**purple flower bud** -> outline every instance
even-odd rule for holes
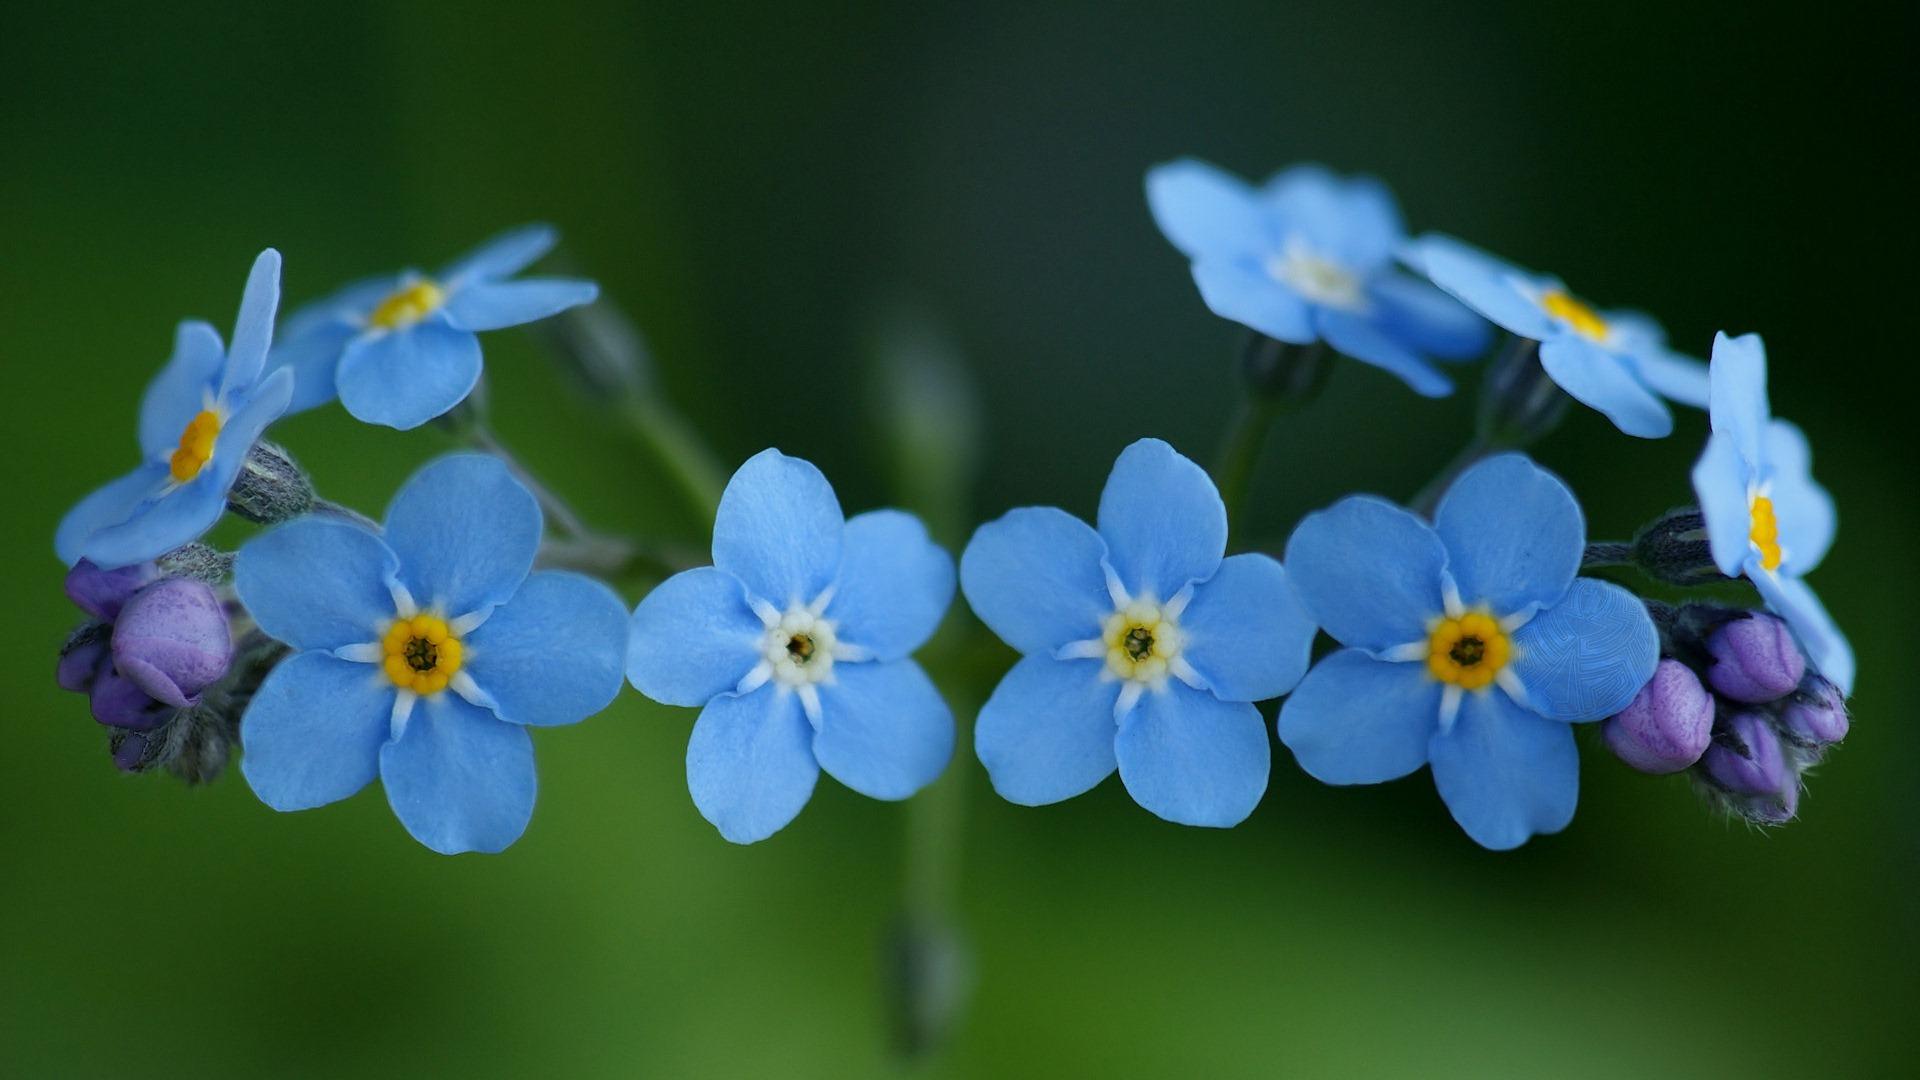
[[[1708,637],[1707,648],[1715,660],[1707,672],[1708,679],[1719,693],[1736,701],[1753,704],[1771,702],[1791,693],[1799,684],[1805,673],[1805,659],[1786,624],[1774,616],[1756,613],[1724,623]]]
[[[1780,713],[1781,723],[1789,737],[1807,745],[1822,746],[1842,741],[1851,727],[1844,696],[1834,684],[1819,675],[1809,675],[1798,691],[1786,702]]]
[[[136,732],[129,732],[112,745],[112,758],[115,765],[123,772],[136,772],[146,757],[150,741],[148,735]]]
[[[1735,795],[1760,796],[1781,796],[1789,787],[1797,787],[1797,776],[1788,763],[1779,738],[1765,717],[1756,711],[1736,713],[1729,722],[1728,731],[1710,745],[1701,760],[1708,777],[1718,788]]]
[[[112,622],[128,599],[138,590],[155,579],[158,570],[153,563],[143,563],[111,570],[103,570],[83,558],[69,572],[65,580],[65,589],[72,602],[97,619]]]
[[[101,724],[135,731],[150,731],[165,722],[173,713],[173,709],[153,699],[136,684],[116,671],[110,663],[101,667],[91,689],[90,702],[94,718]]]
[[[226,612],[211,588],[203,582],[184,578],[169,578],[143,588],[126,602],[114,627],[112,642],[113,658],[118,671],[148,695],[171,706],[183,707],[197,703],[200,692],[224,674],[233,650]]]
[[[90,690],[101,667],[109,660],[109,628],[101,624],[92,624],[74,637],[63,650],[59,658],[56,671],[56,682],[62,689],[75,692],[86,692]]]
[[[1715,708],[1713,698],[1690,668],[1675,659],[1664,659],[1658,664],[1652,678],[1622,712],[1603,723],[1602,738],[1617,757],[1637,770],[1653,774],[1675,773],[1697,762],[1710,744]]]

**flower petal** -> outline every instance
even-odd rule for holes
[[[1092,789],[1116,769],[1114,707],[1120,689],[1116,682],[1101,680],[1102,663],[1091,660],[1060,660],[1041,654],[1024,657],[1006,674],[978,714],[974,735],[976,755],[987,770],[996,792],[1012,803],[1033,806],[1058,802]]]
[[[1195,669],[1215,695],[1227,701],[1260,701],[1280,696],[1292,688],[1306,672],[1316,628],[1278,561],[1261,554],[1240,554],[1225,559],[1214,576],[1198,587],[1178,623],[1184,641],[1181,654]]]
[[[1713,431],[1730,439],[1750,471],[1760,472],[1765,462],[1763,442],[1771,416],[1767,387],[1767,364],[1763,341],[1759,335],[1750,333],[1736,338],[1721,332],[1716,335],[1710,363],[1709,409]]]
[[[1112,607],[1102,566],[1108,551],[1099,534],[1077,518],[1052,506],[1014,509],[995,521],[980,526],[963,552],[960,567],[961,588],[971,609],[997,636],[1021,653],[1047,655],[1064,644],[1096,637]]]
[[[453,293],[446,302],[445,312],[449,323],[455,328],[470,331],[487,331],[533,322],[573,307],[592,302],[598,295],[598,286],[590,281],[553,278],[528,278],[505,282],[481,281],[465,285]]]
[[[472,332],[458,329],[439,318],[431,318],[403,329],[365,333],[348,343],[341,357],[335,381],[343,406],[357,419],[406,431],[448,412],[466,398],[480,378],[483,364],[479,342]]]
[[[1288,167],[1269,179],[1260,192],[1260,201],[1277,220],[1282,233],[1300,235],[1317,254],[1363,275],[1389,261],[1406,234],[1398,208],[1390,191],[1380,181],[1367,176],[1342,177],[1315,163]]]
[[[386,513],[385,539],[400,561],[398,577],[421,607],[455,617],[488,610],[510,598],[526,578],[539,548],[543,519],[535,499],[500,460],[485,454],[444,455],[417,471],[395,495]]]
[[[1622,711],[1652,678],[1659,659],[1659,637],[1644,604],[1628,590],[1606,582],[1585,578],[1575,581],[1563,598],[1515,632],[1512,669],[1526,690],[1525,706],[1551,719],[1574,722],[1598,720]]]
[[[1566,592],[1579,570],[1585,547],[1584,516],[1571,490],[1558,478],[1517,452],[1495,456],[1476,464],[1454,481],[1437,508],[1434,525],[1449,555],[1448,567],[1467,606],[1486,604],[1501,617],[1556,603]]]
[[[1427,763],[1428,743],[1439,722],[1443,686],[1427,674],[1422,663],[1378,661],[1359,649],[1343,649],[1319,661],[1282,705],[1277,722],[1277,734],[1307,773],[1328,784],[1380,783],[1407,775]]]
[[[1456,821],[1479,845],[1496,851],[1519,847],[1532,835],[1558,832],[1571,821],[1577,804],[1579,781],[1577,749],[1570,726],[1524,709],[1497,689],[1467,693],[1454,725],[1433,735],[1428,753],[1436,787]]]
[[[170,481],[168,466],[162,463],[149,462],[93,491],[68,511],[55,530],[55,550],[61,561],[70,566],[84,558],[92,537],[100,531],[126,522],[145,504],[160,495]],[[137,556],[118,563],[103,563],[96,559],[90,560],[103,569],[113,569],[143,560]]]
[[[1492,340],[1492,330],[1486,319],[1430,283],[1396,272],[1381,272],[1368,282],[1368,293],[1377,311],[1376,322],[1385,332],[1419,352],[1445,359],[1468,359],[1484,354]]]
[[[808,802],[820,772],[812,750],[813,733],[796,694],[767,685],[746,696],[723,695],[712,700],[700,713],[687,748],[687,782],[697,809],[731,842],[745,844],[765,839],[788,824]]]
[[[623,602],[604,584],[576,573],[543,570],[529,576],[512,597],[466,638],[466,670],[502,719],[512,723],[545,726],[571,724],[598,713],[615,699],[623,682],[623,665],[627,652],[628,615]]]
[[[953,600],[956,573],[951,557],[932,541],[919,518],[899,510],[880,510],[857,515],[846,522],[841,570],[826,615],[837,621],[838,640],[866,648],[876,660],[896,660],[911,654],[930,638]]]
[[[628,636],[627,677],[638,690],[653,700],[669,705],[698,706],[736,688],[759,660],[764,625],[747,604],[745,586],[732,575],[712,567],[701,567],[676,574],[651,591],[634,610]]]
[[[503,851],[523,834],[533,811],[537,785],[532,743],[527,729],[504,721],[452,693],[442,692],[418,701],[399,736],[381,747],[379,769],[390,805],[407,831],[422,844],[441,854]]]
[[[1672,433],[1672,416],[1666,405],[1641,382],[1629,362],[1573,332],[1563,332],[1543,340],[1539,349],[1540,360],[1549,377],[1572,397],[1607,416],[1623,434],[1646,438],[1660,438]]]
[[[1174,680],[1146,694],[1121,721],[1114,750],[1123,784],[1138,804],[1170,822],[1195,826],[1230,827],[1244,820],[1257,805],[1267,786],[1271,757],[1264,724],[1257,709],[1251,704],[1224,701]]]
[[[1819,673],[1839,687],[1843,695],[1851,695],[1856,675],[1856,659],[1850,643],[1811,588],[1796,577],[1768,573],[1757,567],[1749,567],[1748,575],[1769,607],[1784,618]]]
[[[954,739],[954,718],[943,697],[918,664],[909,659],[886,662],[841,663],[834,666],[834,680],[821,686],[821,717],[812,748],[820,767],[846,786],[872,798],[894,800],[907,798],[936,778],[951,759]]]
[[[223,396],[251,388],[260,377],[271,341],[280,290],[281,255],[270,248],[261,252],[251,267],[227,355],[227,361],[220,390]]]
[[[1246,256],[1262,250],[1270,242],[1265,215],[1252,187],[1240,178],[1192,157],[1157,165],[1146,173],[1146,192],[1149,208],[1158,227],[1171,243],[1190,258],[1198,260],[1204,256]]]
[[[1208,578],[1218,569],[1225,551],[1227,525],[1224,504],[1207,472],[1159,439],[1139,439],[1119,454],[1103,490],[1098,513],[1098,529],[1107,546],[1109,563],[1130,595],[1169,599],[1191,582]]]
[[[329,651],[379,640],[382,626],[396,615],[391,588],[399,561],[383,540],[365,528],[347,522],[309,516],[278,526],[250,540],[239,550],[234,563],[234,589],[244,607],[266,634],[297,649]]]
[[[1542,341],[1553,334],[1553,324],[1546,314],[1516,286],[1532,281],[1531,274],[1450,236],[1429,233],[1408,245],[1403,256],[1410,267],[1426,274],[1435,285],[1510,332],[1524,338]]]
[[[336,371],[347,345],[363,331],[369,311],[406,281],[401,275],[385,274],[352,283],[321,300],[303,306],[283,321],[267,360],[267,369],[291,368],[295,373],[295,387],[289,413],[299,412],[324,404],[337,398]]]
[[[219,335],[209,323],[189,319],[177,325],[174,349],[166,365],[147,386],[141,405],[138,426],[140,450],[146,459],[163,459],[178,446],[186,426],[215,395],[225,351]]]
[[[1767,457],[1769,494],[1775,510],[1784,560],[1782,570],[1792,576],[1804,575],[1817,567],[1832,544],[1837,525],[1837,514],[1831,496],[1811,476],[1811,452],[1805,436],[1798,427],[1786,421],[1775,420],[1767,427],[1763,451]]]
[[[1351,496],[1303,519],[1288,542],[1285,559],[1290,581],[1313,619],[1341,644],[1378,652],[1427,637],[1427,622],[1444,611],[1441,583],[1448,555],[1436,531],[1411,513],[1374,496]]]
[[[747,460],[729,480],[717,510],[712,545],[715,566],[738,577],[753,596],[783,608],[811,602],[833,582],[842,562],[844,517],[832,487],[820,470],[808,462],[768,448]]]
[[[468,281],[509,277],[535,262],[558,242],[558,232],[546,224],[532,224],[519,227],[497,235],[445,268],[439,279],[443,286],[463,285]]]
[[[1193,262],[1191,273],[1206,305],[1213,313],[1280,341],[1301,345],[1309,344],[1318,339],[1312,320],[1313,308],[1306,300],[1247,261],[1208,257]]]
[[[291,811],[321,806],[353,795],[378,776],[381,747],[387,741],[396,694],[393,686],[375,665],[349,662],[321,652],[299,652],[283,660],[273,668],[249,704],[240,730],[243,750],[240,769],[257,797],[276,810]]]
[[[1327,342],[1344,355],[1380,368],[1399,378],[1417,393],[1427,397],[1442,397],[1453,393],[1453,382],[1436,367],[1363,315],[1327,308],[1315,310],[1315,325]]]
[[[1692,470],[1692,482],[1705,520],[1712,557],[1721,572],[1733,576],[1739,574],[1751,548],[1751,520],[1748,470],[1731,438],[1716,432],[1709,437],[1702,455]]]
[[[1710,379],[1707,365],[1697,360],[1660,349],[1641,348],[1630,352],[1629,360],[1641,382],[1666,399],[1699,408],[1707,408],[1710,392]]]

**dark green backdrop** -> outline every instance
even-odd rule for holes
[[[548,1],[520,13],[423,0],[402,5],[13,5],[0,25],[0,401],[6,406],[5,735],[0,747],[0,1069],[9,1074],[861,1076],[888,1070],[876,935],[898,902],[907,812],[825,784],[794,827],[751,849],[722,843],[686,798],[682,754],[692,712],[649,706],[631,692],[595,721],[540,736],[541,802],[528,835],[504,857],[438,858],[406,838],[376,789],[326,811],[275,815],[234,775],[203,791],[114,773],[84,702],[52,687],[53,651],[71,621],[49,537],[67,504],[131,462],[135,401],[184,315],[229,321],[251,255],[277,245],[294,300],[371,270],[445,260],[502,225],[547,218],[567,231],[567,256],[631,311],[651,338],[665,384],[733,462],[770,443],[820,462],[852,509],[889,498],[870,428],[862,347],[873,310],[904,295],[942,314],[983,385],[989,442],[975,519],[1035,500],[1089,513],[1112,455],[1145,433],[1205,456],[1232,404],[1232,329],[1208,315],[1142,205],[1143,168],[1191,152],[1253,174],[1302,158],[1379,173],[1396,186],[1415,227],[1443,227],[1564,277],[1601,302],[1648,305],[1697,353],[1719,328],[1767,334],[1777,410],[1808,428],[1843,517],[1837,548],[1814,580],[1860,649],[1855,735],[1818,775],[1793,827],[1765,834],[1707,816],[1681,781],[1641,778],[1588,745],[1580,814],[1567,832],[1497,856],[1467,842],[1421,777],[1367,790],[1318,786],[1278,747],[1270,794],[1249,823],[1225,833],[1170,827],[1130,804],[1117,784],[1044,811],[1005,806],[963,752],[967,839],[959,900],[979,990],[939,1068],[963,1075],[1864,1075],[1912,1068],[1916,950],[1915,667],[1904,652],[1913,609],[1911,174],[1890,164],[1913,139],[1912,12],[1704,5],[1260,3],[1118,11],[1115,4],[711,4],[675,10]],[[1343,365],[1320,406],[1280,430],[1260,473],[1250,525],[1264,538],[1352,488],[1405,496],[1457,446],[1469,402],[1425,402],[1373,371]],[[617,433],[552,382],[527,338],[487,339],[502,431],[601,523],[697,535]],[[1617,535],[1682,499],[1706,422],[1688,413],[1670,441],[1635,443],[1581,414],[1537,451],[1582,493],[1595,533]],[[441,438],[365,428],[330,410],[276,428],[334,498],[373,511]]]

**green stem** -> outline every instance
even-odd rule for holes
[[[1258,459],[1274,421],[1285,411],[1281,403],[1268,400],[1249,399],[1244,401],[1236,418],[1226,434],[1214,473],[1215,480],[1227,512],[1230,535],[1237,531]]]
[[[1622,567],[1635,565],[1633,544],[1623,542],[1594,542],[1587,545],[1583,555],[1582,567],[1587,569],[1606,567]]]
[[[683,417],[654,396],[640,396],[624,404],[620,413],[629,431],[638,438],[666,470],[699,522],[713,520],[726,479],[717,458]]]
[[[579,538],[591,535],[592,531],[575,511],[557,494],[545,486],[505,444],[501,442],[484,419],[479,419],[464,428],[462,433],[467,442],[476,448],[500,458],[535,497],[548,521],[568,537]]]

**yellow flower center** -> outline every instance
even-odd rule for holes
[[[1770,498],[1764,495],[1754,495],[1750,501],[1750,542],[1760,556],[1762,565],[1769,572],[1777,572],[1783,560],[1783,553],[1780,545],[1778,523],[1774,507]]]
[[[382,300],[369,315],[369,325],[388,330],[403,329],[421,321],[440,307],[445,298],[443,291],[432,280],[424,278],[403,286]]]
[[[428,696],[443,691],[462,665],[464,651],[461,641],[451,633],[445,620],[435,615],[420,614],[396,620],[383,639],[383,669],[392,683],[399,689]]]
[[[1429,673],[1436,680],[1470,690],[1480,689],[1492,683],[1511,658],[1511,643],[1495,618],[1487,611],[1470,611],[1456,618],[1441,618],[1434,623],[1429,635],[1427,665]]]
[[[1566,323],[1579,334],[1597,342],[1605,340],[1609,333],[1608,325],[1591,306],[1561,290],[1548,290],[1540,297],[1540,303],[1549,315]]]
[[[211,459],[221,427],[220,417],[214,411],[207,410],[197,413],[183,431],[176,449],[170,457],[170,471],[174,483],[185,483],[193,479]]]
[[[1104,619],[1102,639],[1106,646],[1105,660],[1108,670],[1118,678],[1152,684],[1163,682],[1169,675],[1171,662],[1179,655],[1183,639],[1174,620],[1157,604],[1145,601],[1135,601]]]

